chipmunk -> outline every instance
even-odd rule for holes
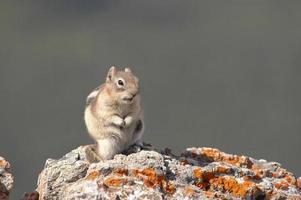
[[[113,156],[125,150],[134,144],[142,145],[141,137],[143,133],[144,125],[142,108],[140,103],[139,86],[139,80],[128,67],[123,70],[118,70],[113,65],[109,70],[107,74],[105,83],[101,85],[89,94],[86,101],[86,106],[84,114],[84,120],[89,134],[96,142],[96,152],[99,157],[99,160],[105,160],[113,158]]]

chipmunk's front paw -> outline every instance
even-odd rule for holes
[[[125,127],[129,127],[132,123],[133,121],[133,117],[132,116],[128,116],[124,119],[125,125]]]
[[[117,116],[113,116],[115,117],[112,117],[112,123],[117,126],[121,128],[124,128],[126,124],[125,119],[124,121],[121,117]]]

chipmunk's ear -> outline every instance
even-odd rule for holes
[[[125,70],[123,71],[131,73],[132,72],[130,68],[125,68]]]
[[[116,67],[115,66],[111,66],[109,70],[106,78],[106,82],[110,82],[116,73]]]

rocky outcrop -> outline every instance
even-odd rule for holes
[[[262,160],[257,160],[249,157],[227,154],[212,148],[189,148],[179,156],[172,154],[170,150],[166,149],[162,151],[155,150],[146,145],[142,150],[135,153],[138,148],[134,147],[123,154],[116,155],[114,159],[95,163],[94,164],[86,150],[90,148],[89,146],[82,146],[67,154],[59,160],[48,159],[42,172],[39,177],[37,190],[40,195],[40,199],[44,200],[67,199],[65,200],[78,199],[297,199],[301,199],[300,184],[300,180],[297,180],[292,173],[282,168],[279,163]]]
[[[9,198],[9,194],[13,186],[13,177],[11,173],[11,171],[10,164],[2,157],[0,157],[0,200],[8,200]]]

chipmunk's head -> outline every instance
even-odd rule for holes
[[[117,70],[116,67],[112,66],[109,70],[106,79],[106,86],[108,87],[109,91],[113,92],[112,94],[116,97],[118,102],[125,104],[129,104],[133,103],[136,99],[139,92],[139,81],[138,79],[132,72],[129,68],[125,68],[124,70]]]

